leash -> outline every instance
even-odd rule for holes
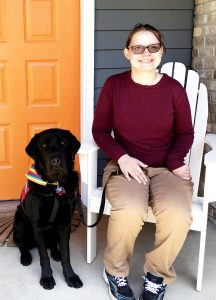
[[[83,213],[81,197],[79,193],[77,195],[77,207],[81,221],[86,227],[91,228],[97,226],[98,224],[101,220],[103,215],[105,204],[105,195],[107,184],[107,183],[106,183],[103,189],[101,200],[101,202],[97,218],[96,222],[90,225],[89,225],[85,222]],[[119,170],[112,172],[111,173],[108,178],[107,181],[108,182],[108,179],[112,176],[122,175],[123,174],[121,170],[119,168]]]

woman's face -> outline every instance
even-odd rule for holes
[[[138,71],[149,71],[156,70],[161,61],[161,59],[163,52],[163,48],[161,47],[158,52],[154,53],[152,53],[146,48],[143,53],[139,54],[134,54],[131,48],[132,47],[139,45],[144,46],[148,46],[153,44],[157,44],[160,42],[157,38],[153,33],[149,31],[144,30],[138,32],[134,34],[128,49],[126,47],[124,50],[124,54],[126,58],[130,61],[132,69]]]

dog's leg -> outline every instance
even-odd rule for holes
[[[46,232],[46,236],[45,239],[47,243],[47,247],[50,248],[51,256],[55,261],[59,261],[61,260],[61,256],[60,252],[58,248],[58,241],[59,239],[56,231],[54,230],[48,230],[50,231]]]
[[[38,249],[40,258],[41,272],[41,276],[40,283],[43,287],[45,289],[53,289],[55,285],[56,284],[52,274],[52,270],[50,264],[50,260],[48,254],[47,247],[44,238],[44,234],[42,230],[39,230],[35,229],[35,233]]]
[[[20,254],[21,252],[20,260],[21,264],[25,266],[26,266],[30,265],[32,261],[32,257],[31,254],[26,247],[22,246],[19,246]]]
[[[33,237],[33,233],[30,224],[23,217],[23,213],[22,215],[21,210],[20,205],[19,205],[15,214],[14,220],[13,231],[13,237],[14,241],[17,245],[19,248],[21,254],[20,259],[21,264],[25,266],[26,266],[30,265],[32,261],[32,257],[30,252],[28,251],[34,246],[35,242]]]
[[[61,256],[60,252],[58,248],[53,246],[53,247],[50,248],[51,254],[51,255],[54,260],[59,262],[61,260]]]
[[[65,279],[69,287],[79,288],[83,286],[83,284],[81,280],[77,274],[74,271],[71,265],[70,260],[69,244],[70,234],[70,225],[69,227],[61,226],[59,230],[59,243],[61,255],[61,262]]]

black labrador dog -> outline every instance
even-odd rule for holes
[[[69,287],[80,288],[83,284],[78,275],[74,272],[70,262],[69,244],[71,219],[75,209],[79,178],[78,174],[74,169],[74,158],[80,146],[80,142],[76,138],[70,131],[56,128],[52,128],[43,131],[35,135],[25,149],[27,153],[34,161],[34,165],[31,166],[27,176],[28,179],[22,192],[20,205],[17,208],[14,221],[14,240],[18,247],[21,253],[20,260],[22,265],[27,266],[31,264],[32,258],[30,251],[33,247],[38,247],[41,267],[41,276],[40,283],[44,289],[52,289],[55,285],[47,249],[49,248],[52,258],[57,261],[61,261],[64,277]]]

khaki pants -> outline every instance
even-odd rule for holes
[[[103,186],[107,181],[106,196],[112,206],[107,233],[107,244],[104,256],[104,262],[106,270],[112,275],[117,276],[128,276],[129,272],[129,264],[133,251],[135,241],[147,217],[148,205],[150,205],[156,218],[156,228],[155,241],[153,249],[145,255],[144,273],[148,272],[164,277],[164,283],[170,283],[176,278],[176,274],[172,265],[183,245],[192,222],[191,209],[191,201],[192,197],[193,183],[182,179],[176,176],[166,168],[146,168],[144,171],[148,179],[147,185],[139,184],[132,178],[130,182],[122,175],[112,176],[108,179],[110,173],[119,169],[119,165],[110,160],[105,169],[103,179]]]

